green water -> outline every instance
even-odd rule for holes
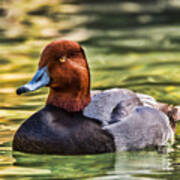
[[[59,156],[37,155],[25,154],[17,152],[12,152],[12,140],[15,132],[22,122],[32,114],[43,106],[48,92],[46,88],[21,96],[15,95],[15,89],[26,82],[30,80],[37,68],[37,64],[39,60],[40,53],[45,45],[55,39],[71,39],[80,42],[83,46],[86,52],[91,69],[92,83],[92,89],[104,89],[112,87],[125,87],[136,91],[150,94],[160,101],[167,102],[171,104],[180,104],[180,3],[177,1],[160,0],[144,1],[128,1],[106,0],[102,1],[74,0],[62,2],[58,0],[1,0],[0,3],[0,179],[91,179],[113,180],[118,179],[141,179],[145,180],[154,179],[180,179],[180,146],[179,139],[180,128],[177,126],[176,138],[176,142],[174,146],[170,148],[170,152],[166,154],[159,154],[156,152],[126,152],[114,154],[106,154],[90,156]]]

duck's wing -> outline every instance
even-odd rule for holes
[[[177,121],[180,120],[180,106],[176,106],[170,105],[156,101],[153,97],[145,94],[140,93],[136,93],[127,89],[120,89],[116,88],[118,89],[113,89],[102,91],[98,90],[94,91],[91,92],[92,101],[91,102],[84,110],[84,115],[91,118],[95,119],[100,122],[104,125],[111,124],[119,121],[122,120],[133,111],[135,107],[140,106],[146,106],[154,108],[159,110],[166,114],[168,117],[172,128],[175,130],[176,124]]]
[[[121,120],[133,111],[133,109],[137,106],[142,105],[142,104],[136,94],[136,93],[126,89],[109,89],[111,90],[100,91],[96,91],[92,93],[92,99],[89,105],[85,108],[83,112],[84,116],[91,118],[96,119],[102,123],[104,125],[110,124],[118,121]]]
[[[147,148],[148,147],[152,147],[163,146],[167,143],[168,139],[169,139],[173,140],[174,136],[174,132],[170,126],[168,118],[164,113],[156,109],[150,107],[144,106],[140,106],[135,108],[132,112],[121,121],[118,122],[110,125],[104,126],[104,129],[110,133],[114,138],[117,152],[118,151],[135,150]]]
[[[91,103],[86,107],[84,111],[84,115],[91,118],[96,119],[103,124],[102,128],[109,132],[114,138],[117,151],[129,150],[142,149],[149,147],[164,146],[170,138],[173,142],[174,137],[174,133],[172,127],[171,129],[168,113],[163,110],[167,105],[168,109],[170,107],[166,104],[160,103],[156,101],[153,97],[143,94],[137,94],[129,90],[125,89],[110,89],[112,90],[100,91],[96,91],[92,97]]]

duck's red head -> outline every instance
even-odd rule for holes
[[[23,86],[18,89],[17,92],[19,94],[30,91],[33,91],[41,87],[46,86],[50,86],[50,92],[47,100],[47,104],[50,104],[64,109],[68,111],[81,111],[90,101],[90,77],[88,65],[86,59],[85,54],[81,46],[77,43],[73,41],[63,40],[58,40],[53,42],[46,46],[42,53],[39,64],[39,68],[38,71],[34,77],[30,82]]]

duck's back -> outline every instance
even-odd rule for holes
[[[93,96],[90,104],[85,108],[84,113],[85,116],[97,119],[104,125],[103,129],[110,133],[113,136],[116,148],[116,151],[133,150],[137,150],[141,149],[158,147],[166,145],[169,139],[173,141],[174,133],[172,128],[170,125],[170,121],[167,115],[162,111],[160,111],[161,103],[156,102],[153,98],[147,95],[141,94],[137,94],[129,90],[125,89],[112,89],[108,90],[102,91]]]
[[[92,154],[110,152],[115,152],[115,147],[114,142],[112,137],[107,131],[103,130],[101,124],[92,119],[84,117],[81,112],[75,113],[70,113],[56,107],[48,105],[40,111],[36,113],[23,123],[15,135],[13,143],[13,149],[16,150],[31,153],[37,153],[44,154],[42,153],[51,154]]]
[[[85,108],[83,112],[84,116],[91,118],[96,119],[102,123],[104,125],[106,125],[114,121],[115,121],[113,113],[114,112],[117,110],[119,111],[118,116],[120,117],[117,117],[119,120],[124,118],[126,116],[131,113],[136,106],[142,105],[141,101],[139,99],[135,93],[127,89],[122,89],[114,88],[107,90],[94,92],[92,94],[92,99],[90,103]]]

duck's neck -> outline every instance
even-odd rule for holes
[[[75,112],[83,110],[86,105],[90,102],[90,94],[89,90],[86,92],[77,92],[73,94],[72,94],[71,90],[70,92],[64,92],[58,91],[51,89],[50,88],[50,92],[47,100],[47,104],[49,104],[63,109],[69,112]]]

